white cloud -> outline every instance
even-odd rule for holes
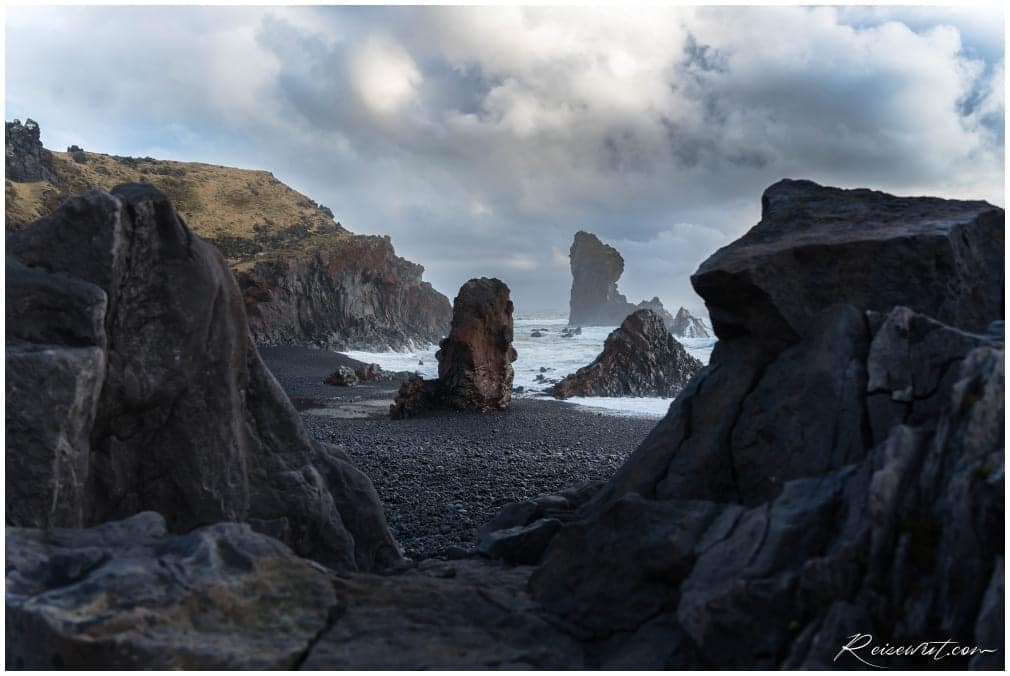
[[[363,102],[371,111],[383,114],[395,113],[414,100],[422,80],[422,75],[408,53],[399,45],[386,39],[376,37],[368,40],[352,57],[349,65],[350,83]],[[339,105],[340,101],[335,101],[334,105]]]

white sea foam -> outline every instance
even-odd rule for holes
[[[601,327],[583,326],[581,335],[565,338],[561,338],[561,330],[567,326],[567,312],[540,312],[516,315],[514,322],[514,343],[518,356],[514,365],[514,386],[525,388],[526,392],[517,397],[544,397],[543,390],[551,384],[536,381],[539,375],[554,382],[592,362],[602,350],[606,338],[616,327]],[[666,414],[672,399],[648,397],[576,397],[568,400],[571,404],[611,415],[661,418]],[[425,348],[402,352],[381,352],[347,351],[349,357],[368,363],[377,363],[385,370],[417,372],[426,378],[437,378],[436,344]],[[679,339],[690,354],[707,364],[715,343],[713,339]],[[530,337],[534,329],[543,332],[542,337]]]

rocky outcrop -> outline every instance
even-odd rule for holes
[[[6,529],[6,666],[16,668],[60,668],[78,666],[186,668],[260,667],[297,667],[317,636],[327,625],[330,609],[337,603],[330,572],[294,555],[288,547],[241,524],[217,524],[180,535],[168,534],[164,520],[157,513],[145,512],[127,519],[86,529]]]
[[[336,370],[334,371],[324,379],[324,383],[330,385],[346,387],[355,385],[358,381],[358,377],[354,369],[347,366],[338,366]]]
[[[678,311],[672,322],[668,325],[671,333],[677,337],[686,338],[708,338],[712,335],[708,327],[702,319],[692,315],[686,308],[681,307]]]
[[[236,276],[244,298],[250,329],[257,344],[314,346],[338,350],[347,349],[384,350],[436,343],[447,334],[452,310],[448,300],[422,279],[423,267],[396,256],[388,238],[372,236],[337,237],[311,252],[259,262],[238,268]]]
[[[470,279],[462,288],[453,303],[452,327],[449,334],[440,344],[436,357],[439,364],[437,380],[425,382],[418,376],[403,384],[395,402],[390,409],[390,415],[395,418],[407,417],[432,409],[485,412],[508,409],[511,401],[513,374],[512,363],[517,357],[513,345],[513,306],[507,285],[495,278]]]
[[[823,187],[809,181],[784,180],[768,189],[762,199],[762,221],[736,242],[719,250],[701,265],[691,282],[706,302],[713,326],[720,339],[749,334],[790,342],[805,336],[819,309],[843,302],[865,310],[886,310],[901,304],[948,324],[972,330],[984,330],[989,322],[1002,315],[1004,277],[992,271],[1002,268],[1003,212],[984,202],[947,200],[927,197],[901,198],[870,190],[847,190]]]
[[[672,326],[675,318],[667,311],[658,297],[654,296],[651,300],[641,301],[636,307],[637,310],[645,309],[650,310],[660,317],[660,318],[669,330]]]
[[[269,173],[203,164],[105,155],[70,146],[65,153],[48,151],[41,146],[38,125],[29,119],[24,126],[15,121],[6,125],[7,181],[36,181],[32,184],[6,183],[5,226],[9,232],[52,212],[66,199],[97,187],[108,190],[121,183],[149,183],[168,196],[196,234],[219,249],[240,283],[252,334],[257,344],[371,350],[399,349],[436,343],[447,334],[451,313],[450,301],[422,279],[423,267],[397,256],[388,237],[354,235],[334,220],[332,211],[286,186]]]
[[[47,181],[57,183],[53,162],[52,153],[43,147],[40,137],[40,128],[34,120],[28,119],[23,123],[16,119],[11,122],[5,122],[5,178],[10,181],[23,182]]]
[[[373,570],[400,560],[372,485],[339,449],[309,440],[298,415],[258,356],[246,326],[243,299],[221,255],[189,230],[165,197],[150,186],[133,184],[68,200],[57,212],[7,237],[7,524],[41,528],[90,525],[150,510],[162,513],[172,531],[181,532],[220,521],[242,521],[283,541],[300,554],[339,569]]]
[[[668,326],[675,320],[664,307],[658,296],[635,305],[628,302],[625,296],[618,291],[617,283],[624,270],[624,259],[614,247],[604,244],[593,234],[579,230],[575,236],[570,252],[570,263],[573,279],[570,301],[569,325],[600,325],[607,326],[618,325],[631,313],[639,309],[649,309],[656,313]]]
[[[630,315],[606,339],[603,351],[591,364],[566,377],[551,388],[550,393],[560,399],[576,396],[630,396],[675,397],[703,366],[700,361],[689,355],[681,344],[668,332],[662,319],[650,310],[638,310]]]
[[[597,663],[610,666],[632,663],[672,666],[862,666],[856,655],[883,666],[935,665],[930,656],[874,656],[869,647],[950,640],[978,651],[945,657],[944,666],[1002,664],[1002,621],[993,618],[1002,594],[1004,355],[1000,321],[992,331],[986,325],[1001,317],[1003,211],[985,203],[899,198],[868,191],[842,191],[789,180],[764,193],[764,219],[746,235],[704,262],[692,281],[708,305],[719,340],[710,363],[676,400],[669,413],[619,471],[553,539],[530,582],[534,597],[580,630]],[[869,634],[872,646],[835,658],[855,633]]]

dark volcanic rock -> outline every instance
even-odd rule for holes
[[[604,244],[593,234],[579,230],[575,236],[570,252],[570,263],[573,279],[570,300],[569,325],[617,325],[632,312],[641,309],[649,309],[656,313],[668,327],[675,320],[665,308],[658,297],[642,302],[637,305],[628,302],[625,296],[618,291],[617,283],[624,270],[624,259],[614,247]]]
[[[577,641],[552,624],[551,620],[530,598],[525,585],[530,570],[524,567],[505,569],[495,565],[471,561],[456,561],[451,563],[427,562],[401,576],[355,575],[335,581],[338,603],[334,613],[337,618],[312,647],[303,664],[305,668],[327,669],[342,668],[469,668],[576,667],[582,664],[582,651]]]
[[[300,418],[256,353],[246,325],[241,295],[221,255],[189,230],[163,195],[148,185],[133,184],[68,200],[58,211],[8,236],[7,381],[7,521],[9,525],[40,527],[91,525],[149,510],[163,513],[171,530],[181,532],[219,521],[242,521],[289,544],[297,553],[342,569],[378,569],[400,559],[371,484],[338,450],[308,439]]]
[[[40,130],[38,125],[33,119],[27,119],[24,124],[16,119],[11,122],[5,122],[5,179],[20,182],[48,181],[56,184],[56,179],[51,152],[44,148],[40,139]]]
[[[401,419],[419,416],[436,408],[440,405],[438,380],[425,381],[423,377],[416,375],[410,377],[402,383],[397,393],[394,403],[390,405],[390,417],[394,419]]]
[[[1003,557],[1004,389],[1002,322],[988,330],[987,322],[1001,319],[1003,211],[987,205],[926,199],[904,200],[868,191],[835,191],[804,182],[783,182],[765,193],[765,219],[752,232],[704,262],[693,281],[709,307],[720,340],[707,366],[623,467],[554,537],[531,581],[533,596],[581,631],[594,664],[621,664],[632,654],[639,664],[674,666],[861,666],[850,653],[833,659],[855,632],[871,634],[873,645],[917,645],[924,640],[952,640],[966,646],[1002,650],[1002,620],[995,617]],[[872,656],[867,648],[862,657],[887,667],[935,664],[929,656]],[[995,654],[947,655],[944,666],[982,665]]]
[[[624,271],[624,259],[616,249],[603,243],[593,234],[579,230],[575,236],[570,252],[570,263],[573,279],[570,302],[569,325],[612,325],[621,322],[635,307],[617,290],[617,282]]]
[[[302,255],[294,255],[256,263],[252,267],[236,270],[236,277],[244,297],[250,329],[257,344],[313,346],[339,350],[346,349],[380,350],[405,348],[413,345],[436,343],[446,335],[452,313],[448,299],[422,280],[423,267],[395,255],[390,239],[382,237],[349,236],[336,239],[332,246]]]
[[[1004,241],[1004,211],[982,201],[957,201],[926,197],[902,198],[875,191],[830,189],[808,181],[783,180],[767,189],[762,198],[762,220],[740,239],[718,251],[702,264],[691,280],[697,292],[705,299],[716,334],[722,339],[745,334],[792,341],[805,335],[812,320],[823,308],[843,302],[861,309],[885,311],[900,304],[954,326],[979,331],[1002,314],[1004,278],[1002,272]]]
[[[419,377],[405,383],[390,411],[393,418],[406,417],[431,408],[484,412],[507,409],[511,401],[513,374],[512,363],[517,358],[513,344],[513,306],[507,286],[499,280],[491,278],[470,279],[462,288],[453,303],[452,328],[435,355],[439,363],[438,380],[426,383]]]
[[[650,310],[660,317],[667,329],[671,328],[675,319],[665,308],[659,298],[654,296],[651,300],[643,301],[638,304],[635,309],[645,309]]]
[[[354,370],[347,366],[340,366],[324,380],[326,384],[345,387],[355,385],[358,381],[358,377]]]
[[[638,310],[627,317],[620,326],[607,337],[602,353],[591,364],[564,378],[551,389],[551,395],[562,399],[574,396],[632,396],[675,397],[702,367],[701,362],[688,354],[684,348],[667,330],[661,318],[650,310]]]
[[[6,529],[6,664],[8,668],[115,667],[292,667],[298,664],[319,632],[326,628],[329,612],[336,601],[330,572],[294,555],[285,545],[239,524],[216,524],[181,535],[167,534],[164,520],[157,513],[145,512],[123,521],[106,523],[89,529]]]
[[[668,326],[672,334],[678,337],[689,338],[706,338],[711,337],[711,333],[703,320],[693,315],[685,308],[681,307],[672,321]]]

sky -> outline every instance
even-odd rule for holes
[[[658,295],[669,308],[703,308],[688,279],[706,257],[759,221],[761,191],[781,178],[808,178],[823,184],[989,201],[1004,207],[1004,19],[1001,8],[909,7],[654,7],[648,8],[7,6],[5,117],[39,121],[45,146],[59,150],[75,143],[91,151],[264,169],[327,207],[352,232],[390,235],[397,253],[426,267],[425,278],[451,299],[467,278],[494,275],[509,284],[518,312],[567,307],[571,281],[568,253],[575,231],[588,230],[619,249],[626,260],[620,288],[632,302]]]

